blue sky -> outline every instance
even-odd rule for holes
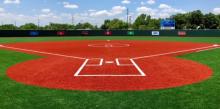
[[[28,22],[37,23],[39,17],[41,25],[45,25],[50,22],[65,23],[71,23],[73,15],[74,23],[83,22],[88,22],[99,25],[103,23],[104,19],[109,19],[118,18],[124,20],[126,19],[126,8],[128,7],[130,11],[130,15],[133,20],[140,14],[143,13],[148,14],[155,18],[164,18],[177,13],[185,13],[190,11],[199,9],[206,13],[211,12],[216,14],[220,14],[220,0],[0,0],[0,23],[5,24],[12,23],[16,22],[18,26]]]

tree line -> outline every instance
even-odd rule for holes
[[[160,22],[162,19],[158,18],[160,19],[153,18],[149,15],[145,14],[142,14],[137,17],[133,23],[128,23],[124,21],[119,19],[105,20],[103,24],[101,26],[93,25],[92,24],[88,22],[84,23],[79,23],[75,25],[70,24],[50,23],[47,25],[43,26],[39,26],[33,23],[28,23],[20,26],[16,26],[12,24],[5,24],[0,26],[0,30],[71,30],[90,29],[95,29],[93,30],[102,29],[137,29],[141,30],[154,29],[160,29]],[[173,15],[166,19],[171,19],[175,20],[176,24],[176,29],[220,29],[220,15],[216,15],[212,13],[203,14],[200,10],[195,10],[197,11],[187,12],[189,13],[179,14]]]

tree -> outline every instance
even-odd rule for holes
[[[27,24],[20,26],[19,29],[24,30],[34,30],[38,29],[38,26],[33,23],[27,23]]]
[[[14,30],[18,28],[12,24],[4,24],[6,25],[1,25],[0,28],[2,30]]]
[[[160,19],[152,19],[151,16],[148,15],[148,16],[145,14],[140,14],[142,15],[138,16],[133,25],[134,30],[135,29],[139,29],[143,30],[148,29],[159,29],[160,27]]]
[[[218,17],[211,13],[207,14],[204,16],[204,22],[205,28],[212,29],[217,29],[219,25],[219,21]]]
[[[141,30],[146,29],[147,29],[147,25],[149,24],[151,20],[151,16],[147,16],[146,14],[141,14],[141,15],[137,17],[133,25],[133,28],[136,29],[143,29]]]
[[[220,29],[220,14],[215,17],[217,17],[219,22],[218,29]]]
[[[107,20],[109,19],[105,20],[103,26],[102,24],[101,29],[109,29],[110,28],[109,24],[110,25],[111,20]]]
[[[94,26],[91,24],[87,22],[85,23],[78,23],[75,27],[75,29],[94,29]]]
[[[110,21],[109,25],[109,29],[127,29],[127,24],[123,21],[118,19],[114,19]]]
[[[48,30],[67,30],[74,29],[74,25],[66,24],[65,24],[51,23],[50,24],[45,26],[45,29]]]
[[[160,20],[162,19],[151,19],[149,22],[148,26],[147,24],[147,29],[160,29]]]
[[[187,14],[176,14],[178,15],[174,15],[173,17],[176,23],[176,29],[186,29],[187,27],[186,28],[187,20]]]
[[[82,24],[84,25],[82,26],[84,30],[85,29],[93,29],[94,28],[93,25],[87,22]]]
[[[102,24],[101,29],[127,29],[128,27],[127,23],[119,19],[114,19],[112,20],[105,20],[103,26]]]
[[[204,15],[203,14],[200,10],[195,10],[197,11],[194,11],[190,13],[189,12],[190,16],[188,18],[190,25],[191,23],[191,28],[194,29],[198,29],[199,26],[201,29],[204,28],[204,24],[203,23],[204,19]]]

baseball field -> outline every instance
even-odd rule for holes
[[[179,109],[218,109],[220,106],[220,97],[219,93],[220,89],[220,39],[216,37],[136,37],[132,36],[118,37],[109,37],[105,36],[103,37],[26,37],[0,38],[0,109],[40,109],[38,108],[47,109]]]

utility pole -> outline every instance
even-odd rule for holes
[[[39,31],[40,28],[40,20],[39,15],[37,21],[37,27]]]
[[[71,22],[72,20],[71,24],[72,23],[73,26],[74,24],[74,15],[72,14]]]
[[[133,16],[129,15],[129,21],[128,26],[129,30],[132,22],[132,17]]]
[[[126,15],[127,19],[127,29],[129,29],[129,8],[127,8],[127,17]]]
[[[74,15],[72,13],[71,17],[73,18],[71,18],[72,30],[74,30]]]
[[[12,28],[16,30],[17,24],[16,19],[14,23],[15,28]]]

